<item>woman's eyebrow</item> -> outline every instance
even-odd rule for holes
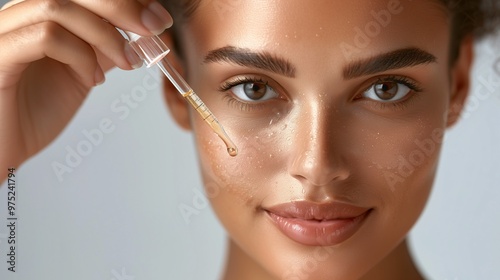
[[[279,74],[291,78],[295,77],[296,68],[287,60],[267,52],[256,52],[249,49],[230,46],[219,48],[208,52],[204,59],[204,63],[217,62],[223,62],[234,63],[238,65],[265,70]]]
[[[405,48],[381,54],[376,56],[351,63],[343,69],[343,76],[345,80],[352,79],[362,76],[375,74],[380,72],[425,64],[434,63],[438,60],[435,56],[419,48]]]
[[[376,56],[351,63],[343,68],[343,76],[346,80],[391,70],[424,64],[434,63],[438,60],[435,56],[419,48],[406,48],[381,54]],[[204,63],[219,62],[226,62],[248,67],[252,67],[265,70],[289,77],[295,77],[296,68],[287,60],[266,52],[256,52],[246,48],[240,48],[232,46],[226,46],[208,52],[204,59]]]

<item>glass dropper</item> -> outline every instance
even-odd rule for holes
[[[226,145],[228,154],[234,157],[238,154],[237,148],[227,134],[222,126],[213,114],[193,90],[172,66],[166,57],[170,50],[158,36],[148,37],[143,37],[132,32],[124,31],[129,38],[129,43],[134,50],[145,63],[148,68],[156,64],[175,87],[178,91],[193,107],[201,116],[212,129],[222,140]]]

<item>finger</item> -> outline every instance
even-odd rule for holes
[[[166,9],[158,2],[154,0],[141,0],[141,2],[134,0],[96,0],[92,1],[84,0],[74,0],[74,2],[87,9],[93,12],[112,23],[113,25],[125,30],[131,31],[141,35],[157,35],[161,33],[172,25],[173,19]]]
[[[117,65],[100,51],[98,49],[94,48],[94,52],[96,53],[98,63],[103,71],[106,72],[110,70],[116,66]]]
[[[44,22],[14,31],[0,36],[0,44],[2,48],[0,55],[0,84],[7,86],[9,82],[12,83],[19,80],[19,77],[30,63],[43,58],[48,57],[65,64],[77,74],[81,83],[88,87],[91,87],[97,84],[96,75],[101,69],[97,62],[97,58],[91,46],[56,23],[50,22]]]
[[[109,23],[104,21],[98,16],[86,9],[72,2],[68,2],[64,4],[55,4],[55,2],[39,1],[24,1],[1,12],[0,21],[0,34],[5,33],[35,24],[52,21],[57,23],[66,29],[98,49],[106,56],[110,58],[119,67],[123,69],[131,69],[132,66],[137,65],[140,60],[126,45],[126,41],[120,33]],[[40,6],[41,3],[45,4]]]
[[[166,9],[157,1],[153,0],[141,0],[137,1],[133,0],[101,0],[97,1],[79,0],[73,1],[99,15],[103,18],[107,19],[114,24],[122,29],[132,31],[141,35],[158,35],[173,24],[173,19]],[[43,7],[52,7],[67,4],[71,0],[37,0],[38,4],[43,11]],[[6,3],[0,10],[1,11],[11,7],[26,0],[13,0]],[[139,18],[142,25],[137,23],[137,18]],[[100,5],[106,5],[101,7]]]
[[[172,25],[173,21],[172,17],[158,1],[152,0],[101,0],[97,1],[79,0],[72,1],[77,3],[105,19],[107,19],[115,25],[125,30],[132,31],[141,35],[157,35]],[[71,0],[37,0],[39,7],[49,7],[67,4]],[[24,0],[13,0],[6,3],[0,10],[4,10],[22,2],[27,2]]]

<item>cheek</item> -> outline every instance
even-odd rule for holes
[[[196,146],[198,147],[199,162],[206,193],[210,200],[211,206],[221,222],[232,238],[241,244],[256,244],[257,240],[252,240],[257,236],[262,236],[262,233],[256,234],[249,234],[255,231],[262,215],[259,209],[265,199],[272,196],[274,192],[285,192],[282,176],[285,165],[282,157],[285,150],[284,143],[287,137],[282,132],[288,131],[288,125],[280,123],[277,117],[268,129],[258,129],[254,126],[245,126],[243,121],[239,125],[233,124],[222,114],[218,114],[219,120],[223,123],[226,130],[237,146],[239,151],[237,157],[231,157],[227,154],[224,144],[209,128],[205,123],[195,116],[194,125]]]
[[[223,114],[219,114],[226,130],[238,148],[238,154],[235,158],[229,156],[222,141],[216,136],[204,122],[195,116],[193,122],[198,151],[201,170],[207,193],[211,194],[212,202],[216,208],[218,204],[229,204],[233,202],[239,206],[243,205],[256,207],[265,195],[266,191],[278,185],[277,176],[284,165],[280,158],[283,151],[283,144],[286,140],[286,136],[278,132],[287,129],[287,124],[275,124],[266,129],[255,129],[255,126],[246,126],[242,123],[229,123]]]
[[[369,173],[372,178],[377,177],[383,177],[385,182],[391,191],[396,192],[396,188],[411,184],[416,180],[422,179],[426,174],[433,173],[437,163],[445,127],[444,120],[426,120],[418,119],[413,123],[400,126],[386,126],[379,124],[372,126],[369,130],[365,131],[365,135],[361,138],[353,138],[353,145],[357,145],[359,148],[355,150],[355,157],[361,159],[356,162],[365,166],[364,170],[372,170]],[[359,165],[357,169],[361,168]]]
[[[371,196],[372,201],[376,204],[377,222],[374,226],[372,234],[390,243],[402,239],[413,225],[420,215],[428,199],[433,183],[441,149],[443,135],[446,127],[446,121],[443,116],[446,106],[446,99],[436,100],[420,112],[420,117],[416,117],[405,120],[387,120],[379,119],[371,121],[368,117],[364,119],[364,130],[360,132],[352,132],[352,139],[350,148],[352,161],[351,170],[357,173],[354,184],[362,187],[364,195]],[[392,227],[391,231],[387,231],[387,227]],[[363,134],[356,137],[356,133]]]

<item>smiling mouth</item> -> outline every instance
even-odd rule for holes
[[[278,229],[287,237],[301,244],[311,246],[333,246],[341,243],[353,236],[362,225],[371,212],[370,208],[359,207],[344,203],[336,202],[318,204],[305,201],[297,201],[264,208],[267,215]]]

